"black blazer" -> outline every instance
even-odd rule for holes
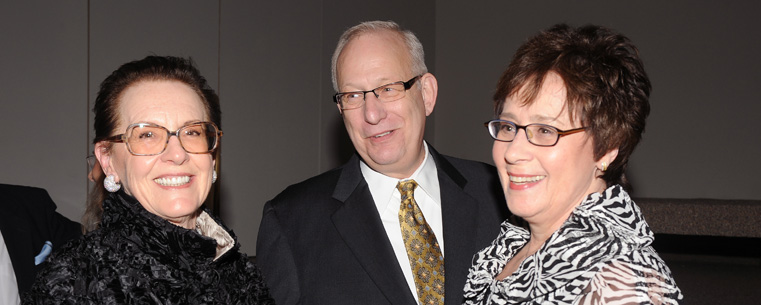
[[[257,242],[257,262],[277,304],[415,304],[414,297],[407,284],[382,224],[367,184],[361,173],[359,157],[355,154],[349,162],[343,166],[289,187],[265,205]],[[509,216],[495,167],[483,163],[442,156],[429,146],[432,155],[437,167],[441,193],[446,278],[445,285],[445,304],[462,304],[464,285],[473,255],[479,250],[489,245],[499,232],[500,223]]]
[[[39,254],[45,242],[50,240],[54,252],[68,241],[81,235],[80,225],[75,222],[56,212],[56,206],[48,194],[46,190],[40,188],[0,184],[0,231],[7,247],[14,270],[20,294],[26,292],[31,286],[37,273],[46,263],[35,266],[35,256]]]

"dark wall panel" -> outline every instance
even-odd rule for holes
[[[63,214],[77,220],[83,210],[86,192],[87,118],[87,6],[85,1],[60,2],[54,1],[0,1],[0,121],[4,129],[0,134],[0,183],[37,186],[47,189],[58,205]]]
[[[459,156],[491,162],[491,141],[481,123],[493,116],[491,97],[497,80],[520,44],[530,36],[556,23],[565,22],[575,25],[594,23],[611,27],[630,37],[639,48],[653,85],[651,100],[652,109],[644,139],[632,158],[629,171],[635,190],[634,195],[639,197],[753,199],[761,199],[761,188],[756,187],[758,180],[755,176],[761,169],[759,137],[752,124],[760,118],[761,107],[754,83],[761,79],[761,62],[757,58],[761,50],[761,20],[755,16],[761,7],[757,2],[670,1],[666,2],[553,1],[517,2],[490,1],[462,2],[440,1],[437,5],[437,69],[440,81],[440,102],[437,108],[436,142],[441,149]]]

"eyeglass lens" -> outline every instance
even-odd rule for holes
[[[359,91],[357,92],[350,92],[340,95],[339,99],[343,108],[355,108],[359,107],[365,102],[366,94],[371,92],[382,102],[390,102],[403,98],[405,93],[404,83],[398,82],[396,83],[388,84],[374,89],[370,91],[364,92]]]
[[[530,143],[541,146],[551,146],[558,142],[559,135],[558,130],[552,126],[541,124],[531,124],[521,128],[525,129],[527,138]],[[514,123],[505,121],[491,121],[489,124],[489,131],[493,138],[501,141],[505,141],[509,142],[514,140],[519,128]]]
[[[134,125],[128,130],[126,140],[128,146],[132,153],[142,155],[153,155],[162,153],[165,149],[168,142],[168,137],[172,134],[164,127],[153,125]],[[197,123],[195,124],[187,125],[177,130],[174,134],[178,136],[181,146],[189,153],[207,153],[214,149],[216,144],[218,131],[215,126],[209,123]]]

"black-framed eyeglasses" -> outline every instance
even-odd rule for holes
[[[334,95],[334,101],[339,104],[342,110],[347,110],[359,108],[363,106],[365,102],[365,98],[366,94],[372,92],[379,101],[384,102],[390,102],[398,100],[404,97],[406,93],[412,86],[422,75],[418,75],[407,81],[406,82],[400,81],[383,85],[371,90],[363,91],[339,92]]]
[[[515,138],[519,129],[524,129],[528,141],[533,145],[546,147],[556,145],[560,137],[584,131],[587,127],[583,127],[567,130],[561,130],[553,126],[544,124],[539,124],[519,125],[510,121],[496,119],[484,123],[484,126],[488,128],[489,133],[494,140],[505,142],[512,142]]]
[[[175,131],[170,131],[164,127],[159,125],[148,123],[137,123],[129,125],[126,129],[125,133],[105,138],[104,141],[121,143],[125,143],[130,153],[137,156],[148,156],[160,154],[164,152],[171,136],[177,136],[179,140],[180,144],[187,153],[196,154],[202,154],[214,152],[223,133],[213,122],[194,122],[183,126]]]

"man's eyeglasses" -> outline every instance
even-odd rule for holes
[[[124,134],[114,135],[103,140],[107,141],[121,143],[125,143],[130,153],[137,156],[148,156],[160,154],[164,152],[171,136],[173,135],[178,137],[180,144],[187,153],[196,154],[203,154],[213,152],[217,146],[220,138],[223,134],[213,122],[195,122],[186,125],[175,131],[170,131],[164,127],[159,125],[148,123],[138,123],[129,125]]]
[[[359,108],[363,106],[365,102],[365,98],[366,94],[372,92],[379,101],[384,102],[390,102],[398,100],[404,97],[406,91],[410,89],[412,86],[422,75],[418,75],[405,82],[401,81],[383,85],[374,89],[365,91],[339,92],[334,95],[334,101],[339,104],[342,110],[347,110]]]
[[[534,145],[546,147],[556,145],[560,137],[584,131],[587,127],[583,127],[567,130],[561,130],[552,126],[544,124],[540,124],[518,125],[510,121],[496,119],[484,123],[493,139],[498,141],[507,142],[513,142],[519,129],[524,129],[528,141]]]

